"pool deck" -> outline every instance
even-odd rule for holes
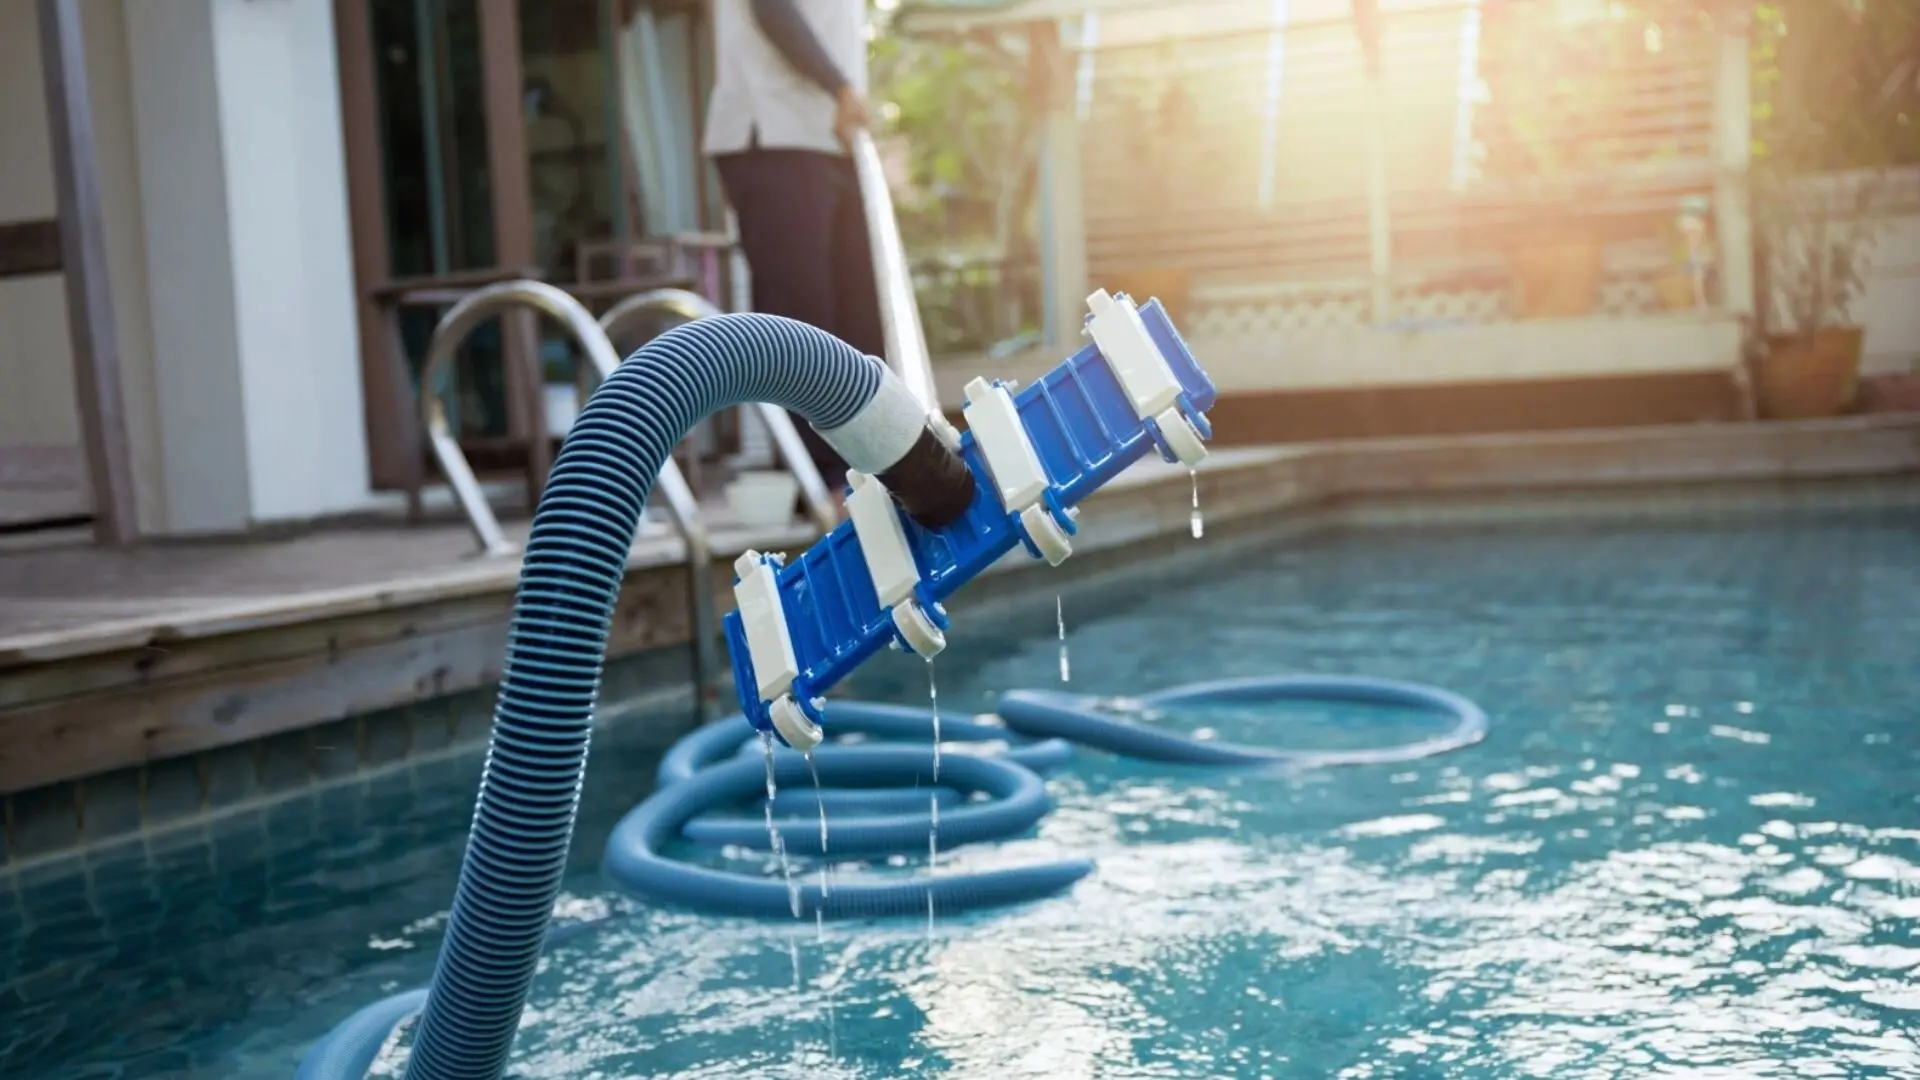
[[[138,819],[148,817],[158,764],[292,734],[302,738],[309,778],[328,774],[323,752],[340,742],[349,768],[378,764],[382,735],[365,725],[367,714],[416,709],[405,743],[421,746],[419,708],[430,710],[435,743],[447,701],[485,695],[498,678],[519,560],[474,558],[471,537],[457,523],[410,527],[396,523],[322,528],[278,539],[153,545],[123,552],[75,544],[0,553],[0,795],[5,795],[5,851],[18,858],[78,840],[90,817],[75,782],[121,771],[139,795]],[[1908,476],[1920,483],[1920,415],[1896,413],[1823,421],[1377,440],[1221,450],[1200,471],[1201,498],[1210,529],[1329,503],[1496,492],[1590,492],[1595,488]],[[609,648],[610,659],[668,657],[639,676],[608,675],[609,701],[667,682],[684,694],[689,625],[683,547],[669,529],[644,532],[633,549]],[[1143,463],[1085,504],[1075,556],[1062,570],[1080,572],[1188,530],[1190,483],[1184,469]],[[715,512],[716,557],[723,566],[744,549],[798,550],[814,535],[802,524],[755,532]],[[22,822],[48,800],[80,822],[51,840],[23,839]],[[1048,571],[1026,559],[1001,564],[1009,581]],[[204,760],[193,769],[204,806],[217,784]],[[322,725],[341,729],[338,737],[311,734]]]

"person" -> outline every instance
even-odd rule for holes
[[[703,152],[713,163],[736,218],[741,248],[750,272],[753,309],[809,323],[876,357],[885,347],[865,220],[850,150],[854,135],[868,124],[866,0],[715,0],[716,71],[703,136]],[[809,424],[796,424],[830,489],[836,490],[847,466]]]

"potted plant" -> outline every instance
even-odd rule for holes
[[[1754,376],[1761,415],[1774,420],[1836,416],[1853,405],[1865,332],[1851,312],[1863,289],[1865,264],[1878,230],[1872,211],[1873,175],[1856,173],[1757,183],[1755,194],[1756,255],[1760,270],[1759,316],[1762,338]]]
[[[1775,418],[1832,416],[1846,410],[1854,400],[1864,333],[1852,311],[1864,288],[1865,266],[1881,221],[1879,198],[1888,169],[1909,160],[1915,148],[1900,99],[1886,92],[1900,83],[1897,61],[1912,38],[1910,4],[1856,4],[1846,0],[1780,0],[1757,9],[1753,26],[1753,165],[1749,173],[1754,239],[1756,341],[1752,366],[1760,413]]]
[[[1518,318],[1529,319],[1582,317],[1592,313],[1597,304],[1604,277],[1604,237],[1597,222],[1582,210],[1582,200],[1557,192],[1534,199],[1525,218],[1511,234],[1506,251],[1513,290],[1513,309]]]

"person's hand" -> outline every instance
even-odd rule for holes
[[[856,132],[867,127],[869,123],[869,113],[866,101],[850,84],[842,87],[837,96],[834,129],[836,137],[844,148],[851,150]]]

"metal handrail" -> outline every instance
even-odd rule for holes
[[[467,516],[471,528],[488,556],[508,555],[516,549],[506,538],[450,426],[444,404],[430,389],[460,343],[483,322],[516,307],[530,307],[556,320],[585,352],[597,375],[605,380],[620,362],[607,333],[580,302],[560,289],[542,282],[523,280],[486,286],[457,301],[442,318],[429,344],[420,377],[422,417],[435,457]],[[694,649],[694,676],[703,710],[712,702],[717,661],[718,622],[712,576],[713,549],[709,535],[699,519],[697,499],[675,460],[666,460],[656,483],[685,547],[690,580]]]
[[[754,407],[769,430],[781,459],[798,481],[810,516],[823,533],[832,532],[840,519],[824,480],[787,412],[777,406],[756,402]],[[649,315],[660,314],[675,315],[691,321],[719,314],[721,310],[701,295],[685,290],[668,288],[653,290],[627,297],[600,316],[599,325],[610,340],[629,324]]]
[[[878,295],[887,361],[929,412],[940,409],[927,343],[917,306],[912,279],[878,148],[869,132],[862,130],[856,133],[851,149],[867,226]]]

